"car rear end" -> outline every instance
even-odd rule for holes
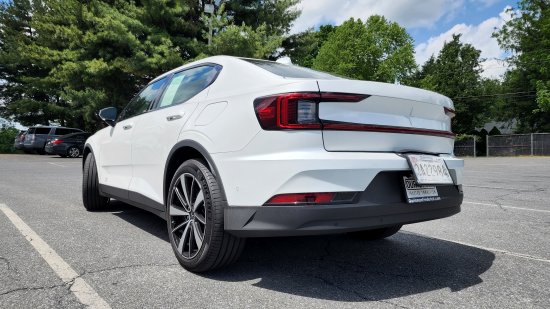
[[[452,101],[444,96],[428,91],[397,85],[340,79],[316,79],[315,90],[280,92],[259,96],[247,103],[256,116],[260,130],[242,150],[213,154],[224,186],[229,207],[225,210],[225,229],[242,237],[306,235],[364,230],[424,221],[450,216],[459,212],[462,201],[462,171],[464,162],[453,155],[454,136],[449,125],[454,114]]]

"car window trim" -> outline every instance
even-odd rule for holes
[[[167,85],[169,85],[172,80],[174,75],[189,70],[205,66],[209,66],[214,68],[218,67],[220,68],[216,73],[216,74],[210,83],[203,88],[199,93],[203,91],[212,85],[217,79],[219,75],[223,69],[222,65],[216,63],[206,62],[207,63],[202,63],[184,68],[180,69],[182,70],[175,71],[168,75],[169,79],[166,83],[162,90],[161,94],[155,101],[155,105],[151,107],[151,111],[161,110],[167,108],[176,106],[184,103],[188,101],[184,101],[174,105],[170,105],[159,108],[160,100],[166,89]]]
[[[120,115],[122,115],[122,113],[126,108],[131,101],[138,96],[148,87],[154,83],[155,83],[164,79],[166,79],[166,81],[163,85],[157,92],[156,96],[155,97],[149,104],[147,108],[143,112],[139,113],[127,118],[121,119],[117,119],[117,122],[124,121],[138,116],[147,113],[152,110],[152,106],[158,101],[159,97],[160,94],[164,92],[165,88],[171,78],[172,77],[167,75],[159,79],[155,79],[150,82],[141,89],[136,95],[132,97],[121,111]]]

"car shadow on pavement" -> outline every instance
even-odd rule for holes
[[[479,277],[492,266],[495,256],[492,252],[486,250],[406,232],[401,232],[385,240],[375,241],[365,241],[342,235],[276,238],[255,238],[249,239],[242,255],[237,263],[226,268],[200,275],[209,279],[231,282],[241,282],[252,281],[254,286],[274,291],[313,298],[349,302],[379,301],[447,288],[454,292],[476,285],[484,281]],[[147,212],[119,202],[114,202],[112,206],[113,214],[143,230],[168,242],[165,220]]]

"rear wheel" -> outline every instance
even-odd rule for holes
[[[97,170],[96,164],[94,156],[90,153],[86,158],[84,165],[82,187],[82,196],[84,207],[89,211],[96,211],[101,210],[107,208],[109,202],[109,198],[101,196],[99,193],[99,186]]]
[[[365,240],[377,240],[386,238],[391,236],[395,234],[401,229],[402,225],[395,225],[397,226],[393,226],[382,228],[377,229],[354,232],[350,233],[351,236]]]
[[[207,271],[225,266],[236,261],[244,248],[245,239],[236,237],[224,231],[224,220],[223,209],[226,204],[217,180],[206,166],[197,160],[188,160],[181,165],[175,173],[170,185],[167,201],[167,221],[170,243],[180,264],[189,271],[198,272]]]
[[[80,149],[79,151],[78,147],[72,146],[67,151],[67,156],[71,157],[72,158],[78,158],[80,155]]]

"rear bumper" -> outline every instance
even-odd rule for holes
[[[225,212],[226,231],[240,237],[257,237],[288,236],[334,234],[361,230],[365,230],[388,226],[414,223],[447,217],[460,212],[460,203],[454,203],[450,208],[448,203],[443,207],[436,202],[430,206],[393,204],[380,206],[328,206],[315,208],[299,207],[228,207]]]
[[[380,173],[360,196],[355,204],[303,206],[228,206],[224,211],[225,230],[234,235],[241,237],[257,237],[331,234],[371,229],[394,225],[406,224],[448,217],[460,212],[463,194],[460,186],[453,185],[437,187],[441,200],[437,201],[408,204],[405,200],[404,190],[399,180],[405,172],[387,172]]]

